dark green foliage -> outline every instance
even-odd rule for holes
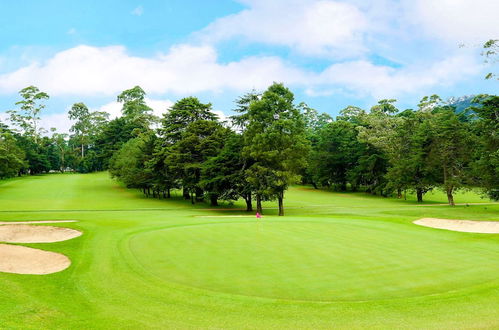
[[[202,200],[204,197],[203,185],[201,183],[201,173],[203,165],[209,158],[217,156],[222,148],[230,131],[214,120],[198,120],[189,124],[181,134],[180,138],[171,148],[167,161],[174,176],[180,179],[183,187],[191,193],[191,200],[194,204],[194,192],[197,200]],[[211,194],[217,194],[213,190]]]
[[[219,117],[211,111],[212,107],[211,103],[203,104],[195,97],[187,97],[176,102],[163,117],[162,122],[162,127],[160,130],[162,137],[169,143],[174,143],[180,140],[182,134],[190,123],[201,120],[215,121]]]
[[[4,179],[5,178],[12,177],[18,175],[22,169],[26,166],[25,161],[25,154],[23,150],[17,145],[14,137],[10,133],[6,132],[0,135],[0,178]]]
[[[251,202],[251,198],[252,190],[245,178],[245,169],[250,165],[242,156],[243,140],[242,136],[229,131],[225,144],[222,150],[216,156],[212,157],[205,162],[202,167],[200,186],[204,189],[210,198],[213,196],[222,200],[236,200],[242,196],[247,202],[248,211],[252,209]]]
[[[351,171],[356,165],[365,148],[357,139],[358,132],[355,125],[349,122],[340,120],[341,121],[331,122],[317,131],[317,140],[313,148],[313,152],[311,153],[309,170],[312,174],[311,177],[314,183],[318,185],[327,187],[336,186],[342,190],[346,190],[349,178],[352,174]]]
[[[257,202],[262,198],[278,199],[279,204],[279,214],[283,216],[283,201],[284,193],[290,184],[298,181],[300,171],[306,166],[309,144],[306,138],[305,124],[302,114],[293,104],[294,98],[292,92],[281,84],[274,83],[265,91],[260,99],[250,103],[248,110],[248,123],[244,135],[243,157],[253,159],[254,163],[246,170],[247,181],[255,188]],[[257,205],[258,211],[262,210]]]
[[[477,117],[477,121],[473,123],[474,132],[478,138],[478,143],[475,149],[475,163],[473,164],[474,172],[478,185],[482,187],[491,199],[499,200],[499,96],[487,95],[480,95],[474,101],[482,105],[478,107],[472,107]]]

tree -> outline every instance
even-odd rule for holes
[[[407,110],[396,115],[379,111],[372,113],[365,117],[366,125],[360,129],[360,138],[383,151],[387,158],[388,166],[385,178],[386,182],[385,190],[388,192],[392,190],[397,192],[397,197],[402,198],[402,192],[408,189],[416,191],[418,202],[423,202],[423,195],[434,187],[437,181],[434,167],[429,165],[429,146],[432,136],[429,122],[433,115],[429,110],[435,108],[435,103],[441,101],[437,95],[422,98],[418,111]]]
[[[447,195],[449,205],[455,206],[453,195],[454,191],[470,183],[470,168],[473,152],[473,147],[475,143],[473,135],[471,133],[469,124],[463,119],[463,115],[456,114],[453,107],[445,106],[434,109],[434,115],[431,119],[432,139],[430,150],[429,160],[430,164],[441,170],[441,182],[442,186]]]
[[[122,182],[128,187],[133,188],[141,188],[148,196],[152,183],[153,177],[151,171],[144,165],[152,158],[152,148],[154,144],[155,135],[151,132],[148,132],[128,141],[115,153],[110,161],[109,169],[111,176],[116,178]]]
[[[83,103],[75,103],[72,107],[68,112],[70,120],[74,120],[75,122],[70,129],[70,131],[75,133],[75,137],[81,146],[81,158],[84,158],[85,149],[85,145],[89,145],[89,135],[91,131],[92,127],[91,122],[91,117],[88,107]]]
[[[35,143],[38,143],[39,136],[44,131],[39,127],[40,113],[46,106],[41,101],[49,99],[49,94],[42,92],[36,87],[32,85],[21,90],[19,94],[24,99],[15,103],[21,107],[16,110],[11,110],[7,111],[10,115],[10,119],[13,124],[20,128],[23,135],[33,139]]]
[[[309,157],[307,158],[312,159],[314,156],[314,151],[317,151],[318,147],[317,145],[319,142],[319,132],[327,125],[333,121],[332,117],[328,114],[324,113],[319,114],[318,111],[310,107],[306,103],[302,102],[298,106],[298,108],[303,115],[304,120],[307,139],[309,142],[311,148]],[[302,176],[302,182],[306,184],[309,183],[313,185],[317,190],[317,177],[315,174],[315,168],[310,161],[308,165],[301,174]]]
[[[24,151],[20,148],[18,146],[14,137],[8,132],[2,132],[0,135],[0,177],[2,179],[15,176],[19,174],[22,168],[26,166],[24,158],[25,158]]]
[[[248,124],[249,120],[248,110],[251,103],[260,99],[261,94],[253,90],[251,92],[247,93],[235,100],[236,106],[233,112],[239,113],[230,117],[233,125],[238,129],[242,131],[245,129]]]
[[[158,131],[162,141],[161,143],[163,148],[170,150],[176,143],[182,139],[182,135],[191,123],[202,120],[211,121],[216,121],[219,117],[211,111],[212,106],[210,103],[204,104],[200,102],[198,98],[194,97],[187,97],[178,101],[171,107],[170,107],[168,112],[164,114],[160,124],[162,124]],[[185,185],[183,188],[183,195],[185,199],[191,199],[191,194]],[[170,169],[176,168],[175,164],[171,163],[173,157],[167,157],[165,161]],[[182,171],[177,172],[178,176],[175,178],[182,181]]]
[[[245,171],[249,165],[246,160],[242,155],[243,141],[242,135],[232,132],[228,132],[225,144],[221,151],[215,156],[210,158],[202,165],[201,180],[200,184],[210,197],[212,205],[216,205],[216,198],[224,200],[237,200],[240,196],[246,201],[246,211],[253,211],[252,200],[252,187],[246,180]]]
[[[171,148],[163,146],[163,142],[160,138],[155,138],[151,157],[145,164],[146,168],[149,170],[152,176],[152,185],[157,188],[158,191],[163,191],[164,198],[171,198],[171,189],[180,187],[179,178],[174,175],[171,164],[168,163]]]
[[[158,121],[158,118],[152,114],[152,109],[146,104],[145,99],[146,94],[140,86],[135,86],[134,88],[123,91],[120,95],[117,96],[117,101],[123,104],[122,111],[123,117],[127,122],[136,127],[132,133],[136,136],[149,130],[152,124]]]
[[[211,103],[204,104],[200,102],[198,98],[194,97],[187,97],[178,101],[170,108],[168,112],[163,115],[162,126],[159,131],[166,143],[173,144],[181,139],[182,134],[190,123],[201,120],[215,121],[218,120],[218,116],[212,112],[212,107]]]
[[[281,84],[275,83],[265,91],[260,99],[251,103],[248,110],[248,124],[244,134],[244,144],[243,153],[244,157],[251,158],[255,161],[246,171],[247,181],[256,188],[257,206],[257,211],[261,212],[261,197],[277,198],[279,207],[279,215],[284,215],[283,200],[285,191],[291,183],[296,181],[299,177],[298,173],[306,164],[306,157],[308,153],[308,142],[306,138],[304,118],[293,104],[294,97],[291,91]]]
[[[55,127],[50,130],[52,131],[52,135],[51,139],[58,152],[59,158],[59,165],[60,163],[59,169],[62,173],[66,169],[68,164],[67,161],[67,156],[70,152],[70,151],[67,139],[68,139],[68,135],[63,133],[57,133]]]
[[[73,143],[78,145],[80,150],[80,155],[77,167],[80,172],[91,172],[101,168],[100,163],[95,150],[94,149],[90,155],[85,155],[85,150],[90,148],[90,145],[94,144],[98,134],[102,131],[103,127],[107,121],[109,114],[105,112],[93,111],[95,112],[90,112],[87,106],[83,103],[75,103],[69,111],[69,119],[75,121],[70,130],[70,131],[74,133],[71,139]]]
[[[395,107],[394,103],[398,100],[392,99],[384,99],[377,102],[379,103],[371,108],[371,113],[374,114],[380,114],[391,115],[396,114],[399,110]]]
[[[317,131],[317,140],[316,144],[312,146],[312,150],[309,165],[312,176],[313,182],[322,186],[328,187],[332,185],[338,186],[342,191],[346,190],[350,170],[355,167],[363,149],[357,138],[358,133],[355,125],[346,121],[340,120],[328,124]]]
[[[480,95],[475,98],[474,103],[478,103],[481,105],[472,107],[477,116],[477,120],[473,122],[473,128],[478,140],[478,144],[475,150],[475,161],[473,165],[474,173],[478,183],[490,197],[495,200],[499,200],[499,108],[499,96],[489,95]]]
[[[191,201],[194,205],[195,200],[201,201],[204,197],[204,192],[201,183],[201,173],[204,162],[210,158],[216,156],[222,148],[229,131],[216,121],[210,120],[198,120],[189,124],[182,134],[180,139],[171,147],[171,151],[168,157],[168,163],[170,164],[172,171],[177,177],[181,178],[182,185],[190,194]],[[217,195],[212,193],[211,198],[212,205],[216,203]]]
[[[144,127],[139,123],[128,120],[124,117],[119,117],[110,121],[99,129],[95,138],[94,146],[97,160],[101,169],[105,169],[109,167],[109,162],[114,153],[120,149],[127,141],[137,136],[135,133],[142,131]]]
[[[498,62],[499,60],[499,39],[491,39],[484,43],[483,48],[482,56],[486,57],[485,58],[485,63],[494,64]],[[489,72],[485,77],[485,79],[491,79],[496,77],[499,81],[499,77],[497,73]]]

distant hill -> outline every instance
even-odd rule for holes
[[[477,104],[472,102],[475,97],[475,95],[464,95],[466,96],[456,97],[452,97],[447,100],[448,104],[456,107],[456,113],[461,113],[471,106],[479,106],[478,102]]]

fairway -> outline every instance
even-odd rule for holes
[[[232,328],[268,329],[301,328],[492,328],[499,328],[499,235],[457,232],[419,226],[411,222],[421,218],[461,219],[499,221],[499,205],[482,199],[472,192],[456,194],[457,206],[437,205],[445,201],[445,195],[438,192],[426,195],[426,205],[418,205],[410,195],[407,201],[373,196],[362,193],[336,193],[303,187],[292,187],[286,196],[287,215],[279,218],[274,203],[264,203],[264,217],[258,220],[242,211],[243,201],[214,208],[201,203],[192,206],[176,191],[170,201],[145,198],[138,191],[128,190],[111,180],[106,173],[91,174],[60,174],[10,179],[0,184],[0,221],[51,221],[37,226],[63,227],[81,231],[83,235],[62,242],[12,244],[63,254],[71,260],[71,266],[63,271],[47,275],[25,275],[0,273],[0,328],[18,329],[37,328]],[[76,222],[51,222],[57,220],[76,220]]]

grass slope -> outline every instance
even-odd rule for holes
[[[274,203],[266,204],[265,216],[259,223],[252,217],[238,217],[242,203],[213,210],[202,203],[193,207],[179,198],[168,201],[143,198],[139,192],[124,189],[109,179],[106,173],[37,176],[8,180],[0,184],[0,220],[55,220],[76,219],[80,222],[59,225],[84,231],[84,235],[70,241],[47,244],[22,244],[68,255],[73,263],[69,269],[52,275],[38,276],[0,273],[0,328],[18,329],[43,328],[350,328],[499,328],[499,235],[461,233],[416,226],[411,221],[423,217],[437,217],[455,219],[499,220],[499,204],[490,204],[450,207],[436,204],[446,202],[442,193],[426,196],[428,205],[420,206],[409,196],[407,201],[375,197],[360,193],[334,193],[301,187],[292,188],[286,195],[286,217],[277,217]],[[456,196],[456,202],[486,202],[473,193],[464,193]]]

